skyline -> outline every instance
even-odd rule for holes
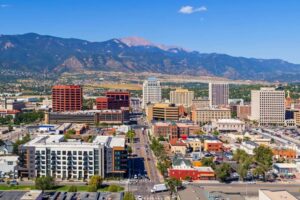
[[[110,1],[98,1],[92,0],[87,3],[81,0],[45,1],[31,0],[26,2],[18,0],[0,0],[0,34],[21,34],[31,32],[46,35],[51,35],[68,38],[77,38],[92,41],[103,41],[115,38],[121,38],[131,36],[136,36],[144,38],[154,43],[179,46],[190,50],[194,50],[204,53],[222,53],[237,56],[261,58],[274,58],[283,59],[295,63],[300,63],[300,58],[297,53],[300,49],[300,40],[299,36],[300,30],[300,14],[297,10],[300,6],[300,2],[295,0],[285,2],[281,0],[267,1],[248,1],[244,0],[237,2],[233,0],[223,1],[210,0],[196,1],[192,0],[186,1],[176,1],[167,0],[163,2],[157,0],[151,1],[143,1],[133,0],[128,2]]]

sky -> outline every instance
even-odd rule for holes
[[[102,41],[114,38],[119,38],[131,36],[139,36],[156,43],[180,46],[190,50],[196,50],[203,53],[223,53],[235,56],[262,58],[277,58],[300,64],[300,0],[0,0],[0,34],[20,34],[32,32],[69,38],[69,37],[84,39],[91,41]]]

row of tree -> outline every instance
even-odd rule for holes
[[[250,155],[245,152],[244,150],[238,149],[234,152],[233,158],[237,163],[237,168],[236,170],[239,175],[240,180],[243,181],[247,176],[249,171],[251,170],[252,174],[255,176],[262,176],[265,181],[266,179],[266,175],[269,170],[271,170],[273,162],[272,157],[273,159],[273,154],[272,150],[268,147],[260,145],[260,146],[254,149],[254,155]],[[225,182],[229,178],[232,171],[232,167],[227,163],[223,163],[220,165],[215,167],[215,172],[217,177],[220,181]]]

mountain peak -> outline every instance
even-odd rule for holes
[[[130,37],[120,38],[119,40],[124,43],[128,46],[155,46],[153,43],[141,37],[133,36],[134,37]]]

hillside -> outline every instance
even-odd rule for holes
[[[19,35],[0,35],[0,70],[12,70],[26,72],[41,72],[45,71],[58,74],[67,71],[71,72],[75,71],[90,70],[133,72],[152,72],[170,74],[204,75],[225,77],[232,79],[280,81],[299,81],[300,69],[300,65],[291,63],[278,59],[260,59],[240,57],[234,57],[229,55],[213,53],[201,53],[194,51],[189,51],[173,46],[157,45],[140,38],[135,38],[113,39],[102,42],[90,42],[85,40],[75,39],[68,39],[50,36],[40,35],[33,33]]]

